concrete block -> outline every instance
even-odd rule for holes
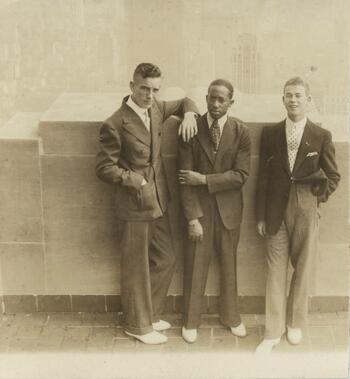
[[[38,312],[71,312],[72,310],[71,300],[71,296],[67,295],[38,295],[37,298],[38,308]]]
[[[105,312],[106,310],[105,301],[105,297],[103,296],[87,295],[73,295],[72,298],[72,310],[75,312]]]
[[[107,312],[120,312],[122,311],[121,296],[119,295],[106,295],[106,304]]]
[[[2,168],[0,174],[0,221],[1,225],[0,234],[0,242],[37,242],[41,241],[42,235],[40,174],[39,169],[38,144],[38,140],[2,139],[0,142],[0,165]]]
[[[96,154],[98,145],[98,131],[100,123],[108,117],[120,107],[124,95],[121,93],[68,93],[60,95],[49,109],[41,118],[39,129],[39,134],[43,141],[44,154]]]
[[[41,121],[39,125],[39,133],[43,143],[43,150],[44,154],[67,154],[71,155],[78,154],[89,154],[94,155],[97,153],[99,145],[98,141],[99,129],[101,123],[93,122],[68,122],[70,121],[62,122],[47,122]]]
[[[46,250],[46,276],[47,280],[46,293],[59,295],[68,293],[79,295],[91,295],[120,294],[120,259],[116,256],[105,256],[97,254],[91,254],[88,249],[80,246],[70,246],[66,245],[63,249],[59,244],[48,243]]]
[[[43,191],[43,201],[45,209],[57,207],[64,205],[79,205],[94,206],[111,207],[114,205],[113,198],[113,186],[104,183],[97,178],[95,174],[95,156],[56,156],[41,155]]]
[[[50,251],[56,251],[57,255],[65,254],[65,250],[72,250],[95,257],[114,257],[119,255],[118,248],[118,232],[113,210],[114,209],[77,206],[76,207],[62,206],[61,208],[47,209],[45,213],[45,237],[46,243]]]
[[[3,284],[3,293],[6,295],[11,295],[34,294],[43,293],[45,288],[45,278],[44,255],[43,246],[40,244],[0,244],[1,273]]]
[[[4,307],[4,311],[6,314],[27,313],[32,313],[37,311],[36,300],[35,296],[33,295],[4,295],[3,298]]]
[[[349,248],[347,244],[319,244],[319,253],[317,257],[316,264],[317,269],[316,274],[317,281],[316,282],[316,296],[348,296],[348,285],[349,281],[348,279],[349,257]]]

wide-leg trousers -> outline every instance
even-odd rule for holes
[[[172,242],[168,216],[167,213],[161,217],[152,221],[126,221],[118,220],[118,225],[121,238],[120,249],[121,247],[121,291],[124,327],[128,331],[134,334],[142,335],[153,331],[152,322],[158,322],[160,317],[164,303],[172,278],[175,266],[175,256]]]
[[[214,200],[211,208],[211,212],[207,212],[200,220],[203,228],[203,240],[199,242],[189,242],[188,248],[185,252],[184,263],[184,326],[189,329],[196,329],[200,324],[201,319],[202,303],[205,291],[209,268],[211,259],[215,252],[218,254],[220,266],[220,319],[223,324],[230,327],[237,327],[241,322],[237,301],[237,248],[240,232],[239,228],[231,230],[226,229],[223,224]]]
[[[307,320],[309,291],[314,272],[317,247],[319,216],[317,205],[317,199],[311,192],[310,185],[302,184],[292,184],[284,219],[276,235],[267,235],[266,239],[267,245],[267,263],[266,310],[265,338],[271,339],[280,337],[285,331],[287,325],[294,328],[302,328]],[[287,296],[287,279],[289,258],[294,269],[290,285],[289,296]]]

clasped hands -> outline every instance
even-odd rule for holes
[[[206,183],[206,176],[197,172],[190,170],[179,170],[178,173],[178,180],[181,185],[188,185],[192,186],[205,185]]]

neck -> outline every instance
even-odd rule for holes
[[[305,115],[288,115],[289,119],[294,122],[296,123],[304,119],[305,117]]]

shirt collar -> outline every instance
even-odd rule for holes
[[[228,118],[227,112],[226,114],[222,116],[222,117],[218,119],[218,123],[220,127],[221,132]],[[207,112],[207,120],[209,129],[214,121],[214,120],[211,116],[209,112]]]
[[[287,117],[286,122],[286,127],[289,129],[293,127],[294,125],[297,129],[298,130],[303,130],[305,127],[307,120],[307,118],[305,117],[301,120],[297,122],[293,122],[289,117]]]
[[[126,103],[130,108],[134,110],[136,114],[138,114],[141,118],[143,120],[145,112],[147,112],[147,110],[146,108],[142,108],[134,102],[131,96],[132,95],[130,95],[127,100]]]

